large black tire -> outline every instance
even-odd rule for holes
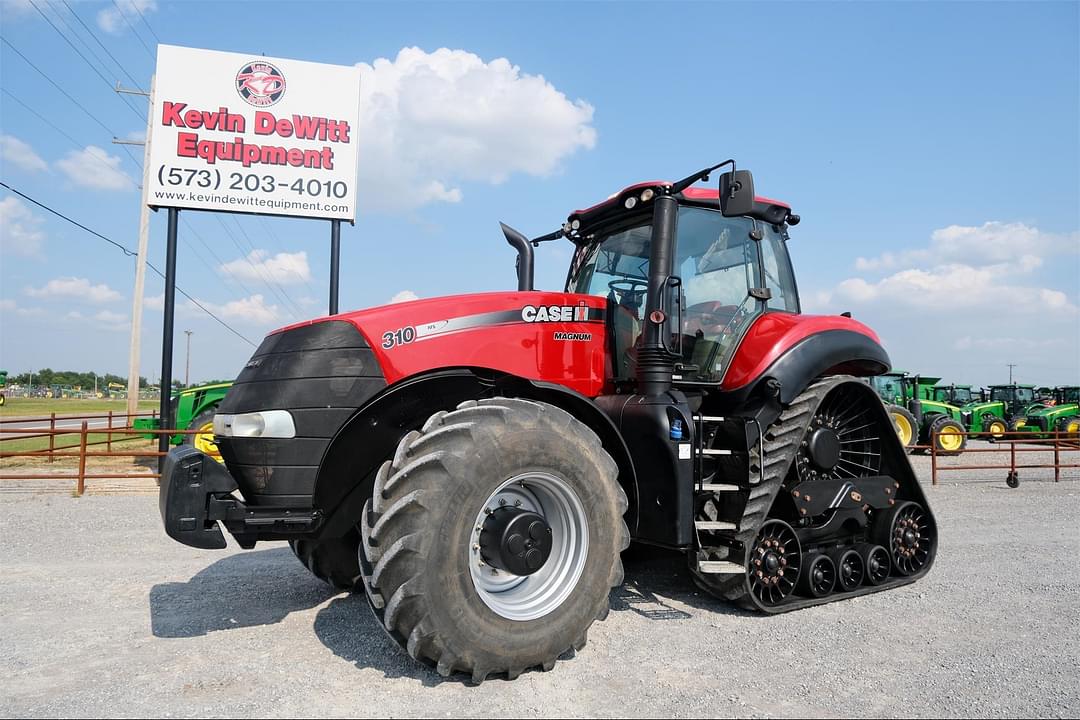
[[[918,424],[913,414],[905,408],[901,406],[892,404],[888,404],[886,407],[893,421],[897,434],[905,448],[909,450],[913,446],[918,442]]]
[[[623,583],[620,552],[629,545],[629,533],[622,517],[627,508],[627,498],[617,481],[617,466],[591,430],[564,411],[550,405],[518,399],[496,398],[462,403],[455,411],[433,414],[421,429],[404,435],[392,460],[384,463],[377,474],[373,495],[362,516],[360,556],[371,606],[389,633],[417,660],[436,667],[443,677],[456,671],[470,674],[474,682],[482,682],[488,675],[505,673],[510,680],[531,667],[552,668],[559,655],[584,647],[589,626],[608,614],[610,589]],[[480,595],[473,571],[477,519],[496,490],[527,472],[553,475],[571,489],[586,512],[588,544],[582,571],[562,601],[536,619],[512,620],[493,610]]]
[[[301,562],[313,575],[337,589],[347,591],[358,591],[362,589],[361,574],[358,556],[358,549],[360,542],[359,532],[354,529],[343,537],[318,541],[306,539],[291,540],[289,544],[293,552]]]
[[[1008,424],[1002,419],[991,414],[983,415],[982,422],[982,428],[984,433],[990,433],[984,438],[995,441],[1002,439],[1009,430]]]
[[[967,438],[964,427],[958,422],[944,415],[940,415],[933,420],[928,429],[928,438],[936,447],[935,451],[937,455],[953,456],[961,454],[966,446]]]

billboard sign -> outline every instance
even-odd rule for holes
[[[359,68],[159,44],[151,126],[147,202],[153,206],[347,220],[355,220],[360,72]]]

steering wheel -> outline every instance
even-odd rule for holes
[[[633,278],[619,278],[608,282],[608,288],[619,294],[619,301],[621,304],[624,300],[631,304],[640,305],[640,298],[648,291],[648,282],[644,280]]]
[[[695,304],[687,308],[684,323],[684,332],[693,335],[698,328],[706,335],[715,336],[724,333],[731,333],[744,315],[744,311],[734,305],[730,305],[717,301],[707,301]]]

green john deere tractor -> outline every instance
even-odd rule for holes
[[[960,407],[935,399],[935,390],[940,377],[908,376],[903,378],[904,396],[907,400],[907,407],[916,419],[919,429],[919,441],[921,445],[929,445],[933,440],[937,455],[958,455],[965,449],[967,440]]]
[[[169,441],[174,445],[190,445],[221,463],[221,456],[214,441],[213,418],[217,407],[224,398],[232,382],[187,388],[173,395],[171,406],[175,414],[167,426],[179,430],[196,429],[198,433],[191,435],[173,435]],[[140,418],[135,420],[134,428],[144,430],[155,430],[162,427],[159,418]],[[148,433],[143,436],[152,440],[156,435]]]
[[[916,443],[929,444],[932,437],[936,445],[936,453],[944,455],[957,455],[967,446],[963,425],[960,418],[960,408],[935,397],[935,385],[941,378],[915,376],[903,371],[895,371],[870,378],[870,383],[884,402],[902,443],[909,448],[914,447]]]
[[[1037,437],[1047,437],[1049,433],[1056,432],[1063,433],[1065,437],[1080,437],[1080,386],[1060,386],[1053,389],[1051,400],[1053,404],[1030,408],[1022,425],[1017,427],[1017,431],[1030,433]]]
[[[4,370],[0,370],[0,408],[5,404],[5,395],[3,390],[6,386],[6,382],[8,371]]]
[[[1032,411],[1046,405],[1036,401],[1034,385],[1011,384],[1013,385],[989,385],[989,400],[969,403],[961,408],[965,425],[973,432],[990,432],[994,438],[999,438],[1007,431],[1016,431],[1025,425],[1027,415]]]

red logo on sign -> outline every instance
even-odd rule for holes
[[[236,88],[241,97],[250,104],[257,107],[268,107],[278,102],[284,95],[286,88],[286,84],[284,76],[276,67],[269,63],[261,61],[254,61],[245,65],[236,76]]]

